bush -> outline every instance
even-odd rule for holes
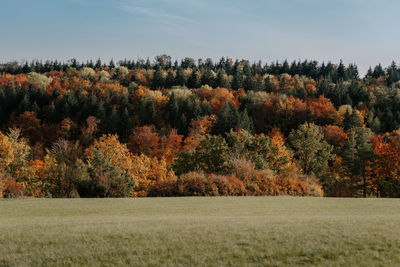
[[[214,196],[218,191],[218,189],[215,185],[213,188],[212,182],[208,179],[206,177],[203,173],[194,172],[190,172],[182,175],[177,179],[177,193],[181,196]]]
[[[177,183],[176,179],[171,179],[167,180],[163,180],[158,182],[154,184],[149,188],[147,196],[152,197],[170,197],[179,196],[178,192]]]
[[[212,174],[208,176],[208,178],[218,189],[218,195],[223,196],[241,196],[248,195],[248,190],[247,192],[246,187],[243,181],[235,177],[234,175],[226,176]]]
[[[256,166],[253,162],[242,157],[243,158],[232,158],[230,162],[231,168],[232,173],[234,173],[236,177],[242,180],[242,181],[255,180],[259,172],[256,170]]]
[[[11,198],[22,197],[23,195],[22,188],[21,190],[21,185],[14,180],[10,178],[9,178],[5,180],[3,188],[3,196],[6,198]]]
[[[244,183],[233,175],[227,176],[212,174],[207,174],[196,172],[190,172],[180,176],[178,179],[173,180],[173,179],[161,181],[154,184],[150,190],[148,195],[161,197],[166,196],[236,196],[247,195],[247,191]]]

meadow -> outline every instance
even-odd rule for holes
[[[182,198],[91,199],[20,199],[0,200],[0,266],[71,266],[80,265],[103,266],[115,265],[148,266],[184,266],[257,265],[282,266],[291,265],[350,266],[391,266],[400,264],[400,199],[356,199],[292,197],[190,197]]]

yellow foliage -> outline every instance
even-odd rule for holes
[[[176,179],[174,172],[172,170],[168,170],[167,161],[163,157],[160,161],[156,157],[150,158],[142,154],[139,156],[133,156],[133,163],[135,167],[133,176],[134,175],[136,183],[134,190],[132,190],[131,195],[133,197],[144,197],[148,195],[149,189],[153,186],[158,182]]]
[[[10,142],[9,138],[1,133],[0,134],[0,167],[4,168],[8,166],[14,159],[14,155],[11,142]]]
[[[94,153],[93,149],[95,149],[105,156],[110,159],[112,165],[116,166],[132,175],[134,174],[135,168],[132,161],[132,155],[126,145],[119,142],[117,135],[113,135],[107,134],[109,135],[104,135],[97,140],[95,140],[94,144],[86,150],[86,156],[88,160],[88,164],[90,165],[91,161],[94,157]]]

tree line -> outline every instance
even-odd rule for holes
[[[3,196],[72,197],[178,196],[199,195],[298,195],[368,197],[397,197],[400,193],[400,141],[399,69],[394,62],[385,69],[380,65],[370,69],[364,78],[360,78],[356,65],[328,64],[311,61],[262,64],[223,58],[215,63],[209,59],[196,61],[190,58],[172,62],[170,56],[162,55],[152,60],[126,60],[104,64],[100,60],[83,63],[73,60],[66,62],[52,61],[18,64],[13,62],[0,65],[0,188]]]

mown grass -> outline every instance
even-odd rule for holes
[[[181,266],[194,265],[218,266],[223,265],[273,265],[366,266],[379,265],[383,266],[400,265],[400,200],[390,199],[344,199],[276,197],[219,197],[215,198],[161,198],[129,199],[25,199],[0,201],[0,266],[36,266],[91,265],[99,266],[120,265],[152,266],[159,265]]]

